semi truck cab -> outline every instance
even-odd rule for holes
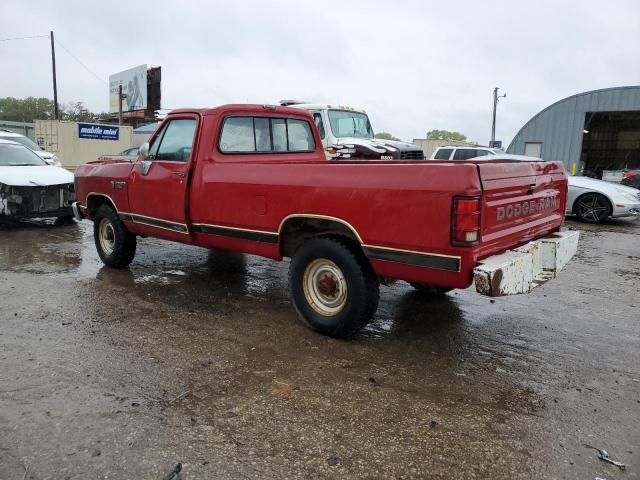
[[[343,105],[320,104],[308,103],[292,100],[281,100],[280,105],[303,109],[311,113],[320,135],[327,158],[332,159],[349,158],[389,160],[424,160],[424,152],[416,145],[408,142],[380,139],[376,138],[366,111]]]

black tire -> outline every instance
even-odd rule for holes
[[[109,205],[103,203],[98,209],[94,217],[94,239],[97,251],[104,264],[113,268],[124,268],[128,266],[134,258],[136,249],[136,239],[135,235],[128,231],[126,227],[120,219],[116,211]]]
[[[409,282],[412,287],[422,294],[432,296],[436,296],[443,295],[453,290],[453,288],[442,287],[429,284],[425,284],[414,282]]]
[[[612,207],[610,202],[605,196],[597,193],[586,193],[577,199],[574,205],[574,212],[580,220],[589,223],[600,223],[606,220],[612,213]]]
[[[371,321],[377,309],[379,297],[379,284],[378,279],[368,260],[358,246],[346,239],[339,237],[318,237],[307,240],[299,247],[292,258],[289,273],[290,286],[293,303],[303,322],[319,333],[338,338],[348,338],[355,334]]]

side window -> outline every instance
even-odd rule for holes
[[[150,159],[155,159],[156,157],[159,146],[166,131],[167,127],[168,124],[165,124],[162,129],[155,138],[152,144],[150,145],[148,157]]]
[[[253,121],[253,117],[230,117],[225,120],[220,139],[220,148],[222,152],[256,152],[255,143]]]
[[[458,150],[457,148],[453,158],[455,160],[465,160],[478,156],[477,150],[473,149],[469,149],[459,148]]]
[[[256,147],[256,152],[268,152],[272,150],[271,143],[269,124],[269,119],[265,118],[254,118],[254,127]]]
[[[319,133],[321,139],[325,140],[325,131],[322,119],[321,113],[313,113],[313,115],[314,121]]]
[[[492,154],[490,151],[486,150],[478,150],[475,152],[475,156],[484,156]],[[468,157],[471,158],[473,157]]]
[[[305,121],[301,120],[287,119],[289,150],[290,152],[301,152],[313,150],[315,149],[315,144],[309,124]]]
[[[165,160],[186,162],[190,159],[196,125],[196,119],[179,119],[170,121],[162,134],[158,147],[153,158],[155,160]]]
[[[436,153],[434,157],[434,159],[448,160],[450,157],[452,150],[453,149],[439,149]]]
[[[271,122],[273,141],[273,147],[274,151],[279,152],[286,152],[288,149],[287,130],[286,121],[283,119],[272,118]]]
[[[280,152],[306,152],[315,150],[315,140],[309,122],[302,120],[279,118],[255,117],[228,117],[224,121],[220,137],[219,146],[220,151],[224,153],[257,153]]]

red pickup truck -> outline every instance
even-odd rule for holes
[[[378,306],[379,284],[399,279],[431,292],[470,287],[475,275],[478,291],[491,295],[525,292],[555,274],[574,254],[577,237],[558,233],[564,217],[568,179],[560,162],[501,160],[454,162],[327,159],[311,114],[299,109],[266,105],[227,105],[209,109],[180,109],[170,113],[136,160],[102,159],[77,168],[75,178],[78,203],[73,205],[76,218],[93,220],[96,249],[105,265],[123,269],[134,259],[137,236],[150,236],[204,247],[233,250],[280,260],[290,256],[290,286],[293,302],[301,318],[314,330],[337,337],[348,337],[370,322]]]

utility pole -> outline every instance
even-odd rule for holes
[[[57,91],[56,68],[55,56],[54,37],[54,32],[50,30],[51,52],[52,61],[53,83],[54,107],[54,119],[58,121],[58,104]]]
[[[123,118],[122,101],[127,98],[127,95],[122,93],[123,89],[122,85],[119,85],[118,90],[118,100],[119,110],[118,117],[119,125],[123,125]]]
[[[495,87],[493,91],[493,106],[492,123],[491,138],[489,146],[494,148],[495,140],[496,115],[498,99],[501,98],[506,98],[506,94],[498,96],[499,87]]]

